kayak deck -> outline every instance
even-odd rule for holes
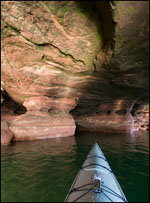
[[[65,202],[127,202],[127,201],[123,192],[120,186],[109,165],[105,157],[98,144],[96,143],[95,143],[88,155],[82,167],[78,173],[65,200]]]

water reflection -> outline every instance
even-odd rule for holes
[[[41,140],[29,141],[19,141],[15,142],[10,145],[2,147],[1,149],[2,153],[9,152],[11,151],[13,155],[14,154],[18,154],[22,153],[22,150],[24,150],[24,154],[26,155],[26,153],[40,154],[52,156],[60,155],[63,153],[69,153],[76,145],[76,141],[74,136],[70,136],[70,137],[57,138]]]
[[[119,135],[113,134],[89,133],[77,132],[76,136],[64,138],[30,141],[24,141],[16,142],[6,147],[7,146],[1,148],[1,172],[2,176],[1,183],[1,187],[2,201],[7,202],[11,201],[15,202],[63,202],[66,195],[78,171],[92,146],[96,142],[98,142],[105,155],[121,186],[129,202],[130,201],[148,201],[148,190],[149,162],[149,137],[148,132],[136,132],[132,135],[128,134],[123,134]]]

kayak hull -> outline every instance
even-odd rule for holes
[[[95,143],[82,166],[75,179],[65,200],[65,202],[127,202],[126,198],[118,182],[109,165],[102,151],[97,143]],[[98,177],[97,178],[100,183],[99,187],[99,191],[96,190],[93,181],[94,177]]]

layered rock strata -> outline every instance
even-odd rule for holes
[[[132,101],[131,103],[127,101],[121,100],[120,100],[113,102],[114,101],[109,102],[107,100],[105,103],[101,103],[98,107],[96,111],[93,115],[83,116],[78,117],[76,120],[80,130],[96,131],[103,132],[112,133],[110,132],[117,133],[126,133],[133,132],[134,130],[134,120],[132,114],[131,116],[132,107],[133,109],[133,105]]]
[[[2,114],[2,118],[3,120],[7,120],[9,123],[9,128],[14,134],[14,140],[28,140],[39,139],[57,137],[74,135],[75,133],[76,126],[73,118],[69,113],[70,110],[75,107],[76,103],[74,99],[59,99],[55,101],[54,99],[49,99],[48,97],[42,96],[38,96],[40,97],[33,97],[27,98],[23,104],[26,107],[27,111],[25,114],[18,116],[9,115]]]
[[[74,135],[76,127],[80,129],[108,132],[130,132],[136,129],[142,129],[142,125],[149,125],[140,123],[137,128],[137,123],[140,122],[134,107],[140,104],[145,106],[148,102],[148,30],[149,26],[148,17],[148,2],[85,2],[63,1],[2,1],[2,20],[1,24],[2,36],[1,41],[2,49],[1,56],[2,54],[1,84],[3,91],[1,96],[2,110],[2,120],[7,121],[9,129],[13,132],[15,140],[32,139],[39,139],[51,137],[66,136]],[[146,119],[145,123],[149,120],[147,115]]]

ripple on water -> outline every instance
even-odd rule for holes
[[[35,141],[17,142],[6,147],[2,147],[1,162],[1,172],[2,176],[1,181],[1,192],[2,196],[1,201],[6,202],[63,202],[66,195],[76,175],[92,145],[97,141],[104,153],[128,200],[129,201],[148,202],[148,188],[149,166],[149,134],[136,133],[135,135],[118,135],[94,133],[81,133],[73,137],[54,139]]]

